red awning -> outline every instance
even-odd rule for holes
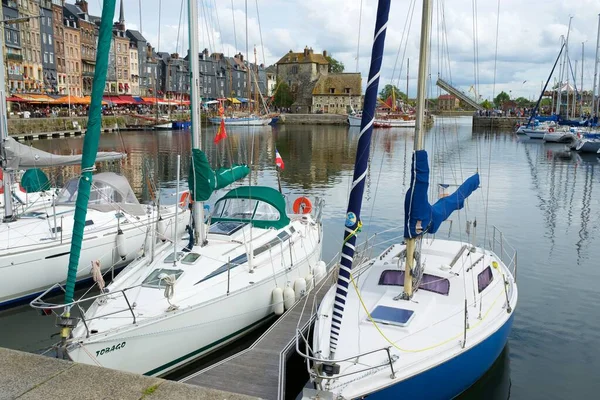
[[[113,104],[116,105],[121,105],[136,104],[135,100],[130,96],[105,96],[104,95],[103,100]]]
[[[21,98],[12,96],[13,97],[10,97],[6,98],[6,101],[11,102],[26,102],[29,100],[25,100]]]

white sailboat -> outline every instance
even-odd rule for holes
[[[65,335],[62,346],[70,360],[154,376],[163,375],[236,339],[293,305],[315,281],[325,274],[325,264],[320,262],[322,245],[321,202],[317,201],[313,207],[307,198],[299,198],[292,214],[286,211],[286,199],[280,192],[269,187],[243,186],[231,190],[218,200],[211,215],[205,218],[202,202],[209,198],[214,186],[214,176],[203,153],[199,148],[199,69],[197,57],[190,57],[192,77],[192,144],[193,150],[190,185],[193,202],[193,217],[186,234],[162,245],[132,263],[107,286],[101,295],[60,305],[45,303],[43,295],[31,303],[34,308],[58,310],[82,305],[87,308],[69,336]],[[188,1],[191,35],[190,54],[198,54],[197,33],[197,5],[195,0]],[[236,173],[233,168],[224,175]]]
[[[512,324],[517,298],[517,286],[511,270],[502,260],[507,246],[500,255],[470,243],[442,240],[431,236],[452,211],[462,208],[465,198],[479,186],[479,175],[475,174],[462,184],[456,192],[432,205],[428,202],[429,169],[427,155],[422,146],[426,74],[431,15],[431,0],[424,0],[421,39],[417,103],[417,122],[410,188],[406,196],[404,242],[392,245],[377,257],[354,266],[356,235],[361,225],[360,212],[367,162],[363,158],[368,157],[372,120],[363,119],[353,183],[349,201],[338,281],[325,296],[317,312],[312,342],[298,332],[297,350],[305,359],[315,390],[307,389],[304,394],[305,399],[329,398],[342,399],[393,399],[406,398],[451,399],[463,392],[486,372],[504,348]],[[379,0],[369,81],[365,97],[365,115],[373,115],[390,0]]]

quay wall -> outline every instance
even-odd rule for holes
[[[12,350],[0,348],[0,363],[2,367],[0,377],[0,399],[15,399],[24,400],[45,399],[49,400],[62,399],[98,400],[105,399],[134,400],[181,400],[194,399],[217,400],[252,400],[258,398],[237,394],[139,375],[88,365],[80,364],[54,358]]]
[[[477,116],[473,116],[473,129],[495,129],[508,131],[513,132],[517,123],[526,123],[528,118],[522,117],[491,117],[481,116],[475,115]]]
[[[279,118],[279,122],[285,124],[296,124],[319,125],[347,125],[347,115],[331,114],[281,114]]]

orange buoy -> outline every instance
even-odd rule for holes
[[[187,192],[182,193],[181,198],[180,196],[179,203],[180,207],[186,207],[187,205],[192,203],[191,197],[189,191],[185,191]]]
[[[298,197],[293,204],[293,209],[294,213],[299,214],[307,214],[311,212],[312,210],[312,204],[310,200],[306,197]]]
[[[552,127],[550,127],[549,130],[550,133],[553,133],[554,132],[554,128]]]

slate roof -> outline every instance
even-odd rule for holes
[[[315,63],[319,64],[328,65],[329,63],[323,54],[315,53],[311,50],[303,52],[295,53],[290,50],[287,54],[282,57],[276,64],[297,63]]]
[[[314,95],[346,95],[345,90],[346,88],[350,88],[350,95],[360,95],[362,91],[361,88],[361,77],[360,73],[331,73],[326,75],[321,75],[314,87],[312,93]],[[330,88],[334,88],[334,93],[330,93]]]

